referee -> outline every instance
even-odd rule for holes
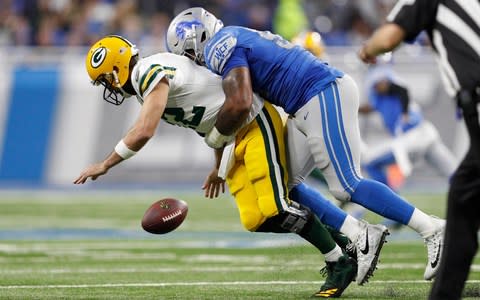
[[[451,180],[448,196],[447,219],[444,250],[439,269],[429,299],[460,299],[474,257],[478,248],[478,231],[480,227],[480,129],[477,106],[480,101],[480,5],[479,0],[400,0],[387,17],[387,23],[380,27],[364,45],[358,55],[365,63],[375,63],[375,56],[394,49],[403,41],[412,42],[423,29],[427,32],[437,55],[442,78],[448,94],[456,100],[457,105],[461,108],[470,138],[469,150]]]

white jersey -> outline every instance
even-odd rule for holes
[[[193,61],[186,57],[168,53],[160,53],[141,59],[134,67],[131,78],[132,84],[137,94],[138,101],[143,104],[144,99],[160,81],[163,78],[167,78],[169,85],[169,91],[167,104],[162,119],[171,124],[193,129],[202,135],[210,131],[215,124],[218,112],[225,100],[225,96],[222,87],[222,78],[209,71],[208,69],[197,65]],[[243,125],[250,123],[257,115],[263,106],[263,101],[254,94],[254,99],[250,113]]]

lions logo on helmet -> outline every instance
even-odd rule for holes
[[[204,9],[199,7],[195,7],[186,10],[182,12],[172,20],[167,31],[167,47],[168,51],[178,55],[184,55],[189,57],[199,63],[204,65],[204,54],[203,52],[206,44],[214,34],[218,32],[223,26],[223,22],[216,18],[215,16]]]
[[[187,34],[189,31],[189,29],[194,28],[194,26],[204,26],[198,21],[193,21],[191,22],[180,22],[176,27],[176,36],[180,39],[185,39]]]
[[[130,63],[136,62],[131,60],[138,57],[138,51],[135,45],[124,38],[119,36],[112,35],[101,39],[94,44],[90,49],[86,58],[86,66],[87,72],[91,80],[94,85],[103,85],[104,89],[103,98],[108,102],[117,105],[123,103],[124,99],[133,95],[125,90],[133,90],[125,87],[129,86],[130,71],[133,67]]]

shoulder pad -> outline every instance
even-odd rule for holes
[[[228,32],[227,34],[222,34],[219,38],[215,38],[214,40],[210,41],[206,48],[206,61],[207,67],[218,74],[222,74],[224,66],[231,56],[236,46],[237,42],[237,38]]]
[[[175,76],[176,69],[171,67],[162,66],[161,64],[147,64],[139,66],[138,71],[134,75],[134,80],[137,86],[136,87],[138,90],[138,96],[145,97],[160,80],[165,77],[170,80]]]

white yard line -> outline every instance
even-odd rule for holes
[[[82,268],[78,269],[62,268],[56,268],[47,270],[43,269],[30,269],[32,268],[22,269],[0,270],[0,274],[79,274],[102,273],[167,273],[184,272],[186,271],[203,273],[230,272],[232,269],[231,265],[230,267],[187,267],[181,268],[177,267],[135,268]],[[271,265],[267,266],[235,266],[235,272],[269,272],[277,270],[281,267],[291,270],[304,270],[310,268],[311,265]],[[425,269],[425,264],[409,263],[396,263],[394,264],[383,264],[379,265],[379,270],[396,269]],[[472,271],[480,271],[480,265],[472,265]]]
[[[67,288],[65,289],[74,288],[112,288],[121,287],[119,288],[128,287],[160,287],[183,286],[230,286],[253,285],[294,285],[303,284],[307,285],[315,284],[317,285],[322,283],[322,281],[233,281],[229,282],[192,282],[148,283],[116,283],[94,284],[58,285],[12,285],[0,286],[0,289],[54,289]],[[369,284],[394,284],[398,283],[421,284],[431,284],[431,281],[419,280],[377,280],[369,282]],[[470,280],[466,283],[480,283],[480,280]]]

